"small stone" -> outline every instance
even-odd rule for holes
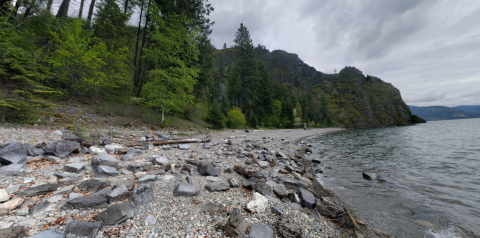
[[[170,162],[168,158],[165,156],[153,156],[151,157],[152,163],[160,165],[163,165]]]
[[[174,188],[173,195],[174,196],[183,196],[190,197],[198,195],[200,193],[200,189],[195,186],[196,185],[184,183],[180,183]]]
[[[153,227],[155,225],[157,221],[157,217],[156,217],[153,215],[149,215],[145,218],[144,223],[146,227]]]
[[[9,198],[10,197],[5,189],[0,189],[0,203],[3,202],[7,201]]]
[[[108,199],[104,196],[96,196],[90,195],[92,196],[83,196],[79,197],[69,200],[67,200],[65,204],[65,208],[70,209],[76,209],[97,208],[104,208],[106,207],[108,203]],[[71,192],[70,197],[72,194]]]
[[[257,161],[258,165],[262,168],[265,168],[269,166],[269,162],[265,161]]]
[[[73,189],[75,185],[70,185],[62,188],[60,188],[53,192],[53,195],[66,194],[70,193]]]
[[[363,178],[367,179],[368,180],[374,180],[378,177],[377,176],[375,173],[363,172],[362,174]]]
[[[272,213],[276,215],[284,215],[285,213],[283,210],[276,206],[273,206],[271,210]]]
[[[214,213],[220,213],[222,214],[226,212],[226,211],[225,207],[221,204],[217,204],[209,202],[204,205],[203,204],[203,209],[205,212]]]
[[[282,216],[276,223],[275,225],[276,229],[276,233],[281,237],[302,237],[303,231],[302,233],[302,228],[303,227],[298,224],[294,223],[287,218]]]
[[[257,186],[255,190],[256,191],[261,194],[265,196],[273,194],[272,193],[272,188],[268,185],[264,183],[257,183]]]
[[[37,204],[31,209],[30,214],[30,215],[34,217],[39,214],[43,215],[46,211],[51,211],[54,206],[54,204],[49,201],[43,201]]]
[[[179,144],[178,147],[180,150],[188,150],[189,149],[189,145],[185,144]]]
[[[146,175],[142,178],[138,180],[139,183],[143,183],[155,181],[158,179],[158,176],[154,175],[149,175],[151,174],[147,175]]]
[[[53,228],[43,231],[31,236],[28,237],[30,238],[65,238],[65,234],[58,233],[55,228]]]
[[[99,191],[105,187],[109,184],[101,180],[94,179],[90,179],[84,181],[78,185],[78,188],[82,191],[90,192],[95,193]]]
[[[299,188],[298,195],[299,193],[300,200],[302,205],[308,208],[313,209],[315,208],[316,202],[314,195],[309,191],[306,190],[302,188]]]
[[[206,165],[202,165],[198,170],[198,171],[201,175],[208,176],[220,176],[221,174],[221,173],[218,169],[214,168],[211,164],[204,164]]]
[[[18,209],[15,214],[17,216],[26,216],[30,214],[29,208],[28,207],[25,207]],[[1,238],[1,234],[0,236]]]
[[[16,196],[21,197],[31,197],[35,196],[44,195],[54,191],[57,189],[57,185],[53,184],[43,184],[41,185],[40,185],[28,188],[17,193]]]
[[[297,210],[300,210],[302,206],[300,204],[296,203],[290,203],[289,205],[293,208]]]
[[[238,179],[231,177],[226,181],[228,181],[231,187],[239,187],[240,185],[240,181],[239,183]]]
[[[101,165],[97,167],[96,176],[99,177],[117,176],[118,176],[120,172],[118,171],[113,167],[108,166],[104,165]]]
[[[114,186],[117,187],[122,185],[126,186],[126,187],[129,191],[133,190],[133,189],[135,185],[135,181],[132,179],[128,179],[130,180],[120,180],[116,182],[115,182]]]
[[[241,215],[240,211],[236,208],[231,214],[224,227],[225,234],[229,237],[241,237],[246,234],[247,228],[247,224]]]
[[[10,143],[3,147],[0,151],[0,163],[2,163],[8,165],[13,164],[26,165],[27,159],[27,144],[17,143]]]
[[[254,190],[256,189],[257,185],[256,183],[249,180],[243,180],[242,183],[242,185],[245,189]]]

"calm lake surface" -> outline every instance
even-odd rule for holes
[[[445,234],[453,225],[460,226],[480,235],[480,119],[466,119],[464,120],[435,121],[412,126],[387,128],[347,130],[315,137],[304,141],[313,145],[313,156],[321,158],[325,170],[322,179],[326,187],[331,189],[357,212],[362,220],[398,237],[452,237]],[[375,172],[378,176],[377,180],[369,181],[362,178],[362,172]],[[440,233],[418,224],[427,221],[443,229]]]

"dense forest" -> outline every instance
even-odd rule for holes
[[[56,106],[57,102],[75,98],[89,99],[94,102],[113,100],[118,102],[133,103],[154,112],[158,116],[157,125],[169,126],[169,117],[197,118],[205,121],[216,128],[251,128],[264,127],[287,128],[297,127],[305,123],[315,127],[334,126],[358,127],[403,125],[411,123],[411,113],[400,98],[398,90],[393,90],[393,94],[398,94],[400,108],[387,105],[380,109],[390,107],[394,119],[386,118],[384,122],[354,121],[344,119],[353,115],[344,112],[344,108],[354,112],[358,105],[344,104],[345,95],[337,94],[341,88],[362,76],[364,81],[377,82],[372,90],[380,88],[377,80],[354,73],[356,78],[350,78],[351,67],[347,67],[338,74],[328,75],[318,72],[311,67],[307,67],[308,74],[293,76],[279,72],[274,52],[270,52],[262,45],[254,46],[247,27],[241,23],[232,39],[234,44],[229,48],[215,49],[209,38],[214,22],[210,22],[209,15],[215,9],[205,0],[125,0],[121,1],[103,0],[81,1],[75,10],[70,0],[63,0],[56,12],[52,7],[52,0],[1,0],[0,17],[0,94],[1,122],[9,121],[30,123],[36,120],[42,109]],[[288,82],[285,78],[313,77],[313,80],[299,80],[295,83]],[[234,57],[225,57],[233,51]],[[128,23],[134,20],[138,22],[134,25]]]

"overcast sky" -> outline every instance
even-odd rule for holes
[[[237,29],[243,22],[249,31],[255,46],[259,44],[265,45],[270,51],[278,49],[297,54],[306,63],[325,73],[331,73],[346,66],[354,66],[367,74],[379,77],[383,80],[392,84],[399,89],[405,102],[410,105],[423,106],[437,105],[452,106],[467,104],[480,104],[480,0],[357,0],[353,1],[337,0],[209,0],[215,9],[209,17],[215,21],[211,38],[216,48],[221,49],[224,43],[231,47]]]

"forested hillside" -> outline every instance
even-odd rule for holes
[[[84,0],[78,6],[64,0],[58,10],[52,9],[52,0],[15,1],[1,0],[0,19],[0,94],[1,122],[39,123],[37,119],[44,116],[51,108],[60,108],[63,101],[81,100],[94,105],[109,102],[119,105],[135,105],[148,111],[147,115],[154,115],[149,123],[168,127],[174,117],[203,120],[216,128],[252,128],[261,127],[292,128],[307,123],[311,126],[373,127],[412,124],[411,112],[403,102],[397,89],[375,77],[365,76],[355,68],[349,66],[335,75],[324,74],[307,65],[296,55],[279,50],[271,52],[263,46],[254,47],[247,28],[242,23],[232,38],[234,44],[231,48],[215,49],[209,39],[212,23],[207,16],[215,9],[205,0],[124,0],[120,1],[104,0],[90,0],[88,10]],[[134,26],[128,24],[133,19],[138,19]]]
[[[456,107],[434,106],[419,107],[413,106],[409,106],[412,112],[418,115],[428,121],[445,120],[463,119],[476,118],[480,118],[480,114],[473,112],[469,111],[461,110]]]

